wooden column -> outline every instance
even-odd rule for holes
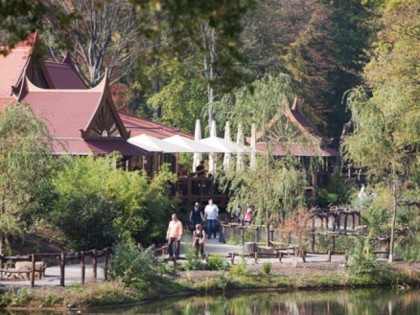
[[[84,251],[81,251],[80,253],[80,257],[81,273],[81,283],[84,284],[85,282],[85,256]]]
[[[344,230],[347,231],[347,227],[348,213],[344,213]]]
[[[109,259],[109,250],[107,247],[105,250],[105,258],[104,275],[104,279],[105,281],[108,280],[108,276],[106,275],[108,275]]]
[[[92,255],[93,271],[94,281],[96,281],[97,277],[97,251],[98,250],[94,249],[92,251]]]
[[[31,261],[32,265],[31,276],[31,287],[33,288],[35,284],[35,276],[36,262],[36,258],[35,254],[31,254]]]
[[[65,271],[66,257],[65,252],[61,252],[60,259],[60,286],[64,287],[65,285]]]

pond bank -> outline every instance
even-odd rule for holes
[[[95,307],[130,305],[136,305],[174,296],[183,296],[203,294],[222,293],[241,290],[294,290],[367,287],[378,286],[420,288],[420,263],[397,262],[390,265],[383,263],[378,270],[370,273],[353,274],[342,263],[299,263],[295,264],[287,263],[265,264],[234,264],[229,271],[204,271],[199,270],[179,271],[164,277],[160,286],[156,282],[148,285],[147,290],[137,290],[125,287],[121,282],[105,282],[89,283],[84,286],[73,284],[63,288],[58,286],[27,288],[29,287],[1,287],[0,304],[1,308],[12,310],[50,310],[67,311],[70,305],[77,309],[83,309]]]

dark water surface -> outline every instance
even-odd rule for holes
[[[177,299],[165,300],[141,306],[137,306],[123,309],[119,308],[92,311],[84,314],[108,314],[131,315],[137,314],[184,315],[267,315],[271,314],[304,315],[420,315],[420,290],[401,290],[397,291],[387,290],[369,289],[362,290],[308,291],[277,293],[273,292],[265,293],[240,293],[230,296],[206,296]],[[26,313],[2,313],[5,314],[30,314]]]
[[[302,315],[420,315],[420,291],[397,291],[369,289],[370,290],[339,291],[303,291],[288,293],[269,293],[237,294],[233,296],[215,296],[191,297],[186,299],[165,301],[118,311],[122,315],[134,314],[189,315],[201,314],[210,315],[252,315],[279,314]]]

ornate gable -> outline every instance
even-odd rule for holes
[[[99,108],[99,109],[91,123],[87,131],[85,132],[84,137],[87,136],[90,138],[107,137],[121,137],[121,133],[118,127],[118,124],[112,110],[110,110],[109,102],[105,99],[105,104]]]
[[[128,139],[131,134],[127,131],[116,110],[109,88],[108,78],[106,77],[95,89],[102,88],[103,91],[100,103],[98,106],[96,111],[85,130],[82,130],[82,137],[85,139],[116,138]]]

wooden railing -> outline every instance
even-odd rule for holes
[[[199,202],[201,205],[205,205],[209,199],[213,199],[213,202],[223,209],[227,207],[226,206],[228,201],[228,194],[223,192],[218,186],[212,178],[204,177],[193,177],[179,177],[178,180],[174,186],[173,194],[180,198],[184,207],[188,208],[192,206],[195,202]]]
[[[22,275],[31,281],[31,287],[34,287],[35,283],[35,276],[37,275],[42,279],[46,266],[46,261],[54,258],[57,260],[60,267],[60,285],[64,287],[65,285],[65,267],[67,262],[76,260],[80,263],[81,273],[81,283],[85,284],[85,270],[86,268],[85,259],[90,257],[92,264],[94,282],[97,278],[98,259],[102,257],[104,258],[104,279],[107,280],[107,275],[110,252],[110,248],[106,248],[102,250],[91,249],[93,250],[68,253],[64,252],[58,253],[46,253],[32,254],[24,256],[8,256],[0,255],[0,278],[2,281],[5,275],[13,275],[22,276]],[[31,262],[29,269],[21,270],[3,268],[5,264],[16,264],[16,262]],[[39,269],[39,262],[43,262],[42,267]]]

